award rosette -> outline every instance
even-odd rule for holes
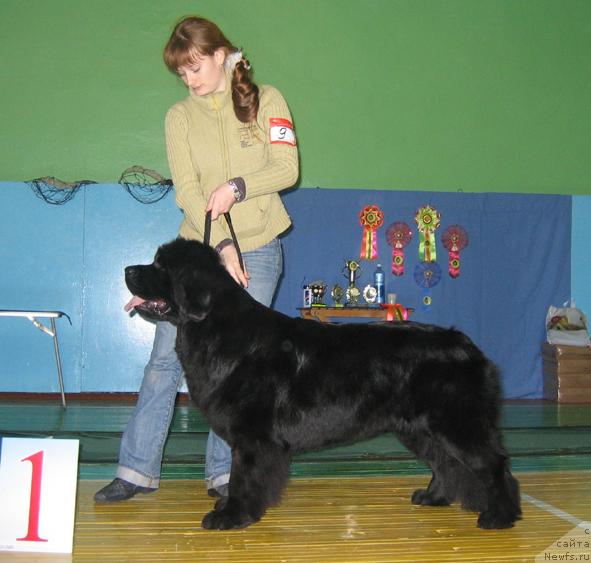
[[[441,279],[441,269],[436,262],[423,262],[416,265],[414,272],[414,278],[417,285],[423,288],[423,296],[422,301],[424,311],[429,311],[429,308],[432,302],[431,293],[431,288],[437,285]]]
[[[440,226],[440,214],[436,209],[430,206],[422,206],[417,212],[415,216],[415,221],[417,225],[419,233],[419,257],[422,262],[432,262],[436,261],[436,249],[435,230]]]
[[[442,243],[449,253],[448,269],[449,275],[453,278],[457,278],[460,274],[460,251],[466,247],[469,241],[468,235],[464,228],[458,225],[452,225],[445,230],[442,235]]]
[[[402,276],[404,273],[404,249],[408,244],[412,238],[412,231],[406,222],[395,222],[390,225],[386,232],[387,241],[393,249],[392,260],[392,273],[396,276]]]
[[[377,246],[377,230],[383,223],[384,216],[382,210],[377,206],[371,205],[365,207],[359,214],[360,223],[363,229],[360,258],[368,260],[374,260],[378,257]]]

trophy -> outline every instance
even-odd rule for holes
[[[331,296],[334,302],[334,306],[337,307],[342,307],[343,305],[341,302],[344,296],[345,292],[343,288],[337,283],[332,287],[331,292]]]
[[[326,290],[326,285],[324,281],[319,280],[309,284],[310,289],[312,294],[312,306],[326,306],[323,302],[323,298]]]
[[[355,307],[358,305],[359,298],[361,293],[359,289],[355,286],[352,286],[347,289],[345,293],[347,302],[347,306],[348,305]]]
[[[368,305],[374,305],[377,299],[377,289],[372,285],[368,285],[364,288],[363,293],[363,297],[365,301]]]
[[[355,281],[361,273],[361,268],[358,262],[351,260],[345,260],[345,266],[342,271],[343,275],[348,279],[348,287],[345,294],[347,305],[356,306],[358,302],[361,293],[355,285]]]

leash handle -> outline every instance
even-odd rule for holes
[[[240,266],[243,272],[244,270],[244,264],[242,255],[235,232],[234,230],[229,212],[225,212],[224,216],[228,225],[233,242],[237,252]],[[210,244],[211,228],[211,211],[207,211],[205,219],[204,238],[204,244],[208,245]]]

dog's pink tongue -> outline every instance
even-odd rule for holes
[[[131,300],[124,306],[124,311],[128,312],[133,309],[137,306],[145,302],[145,299],[142,298],[137,296],[133,296]]]

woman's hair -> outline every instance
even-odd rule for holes
[[[184,18],[176,24],[164,49],[163,55],[164,61],[169,70],[176,74],[179,67],[191,63],[197,55],[210,56],[220,48],[224,50],[226,57],[238,50],[225,36],[216,24],[204,18],[190,16]],[[256,120],[259,106],[259,88],[252,80],[249,61],[241,57],[234,67],[231,80],[232,96],[235,115],[241,122],[248,123]]]

